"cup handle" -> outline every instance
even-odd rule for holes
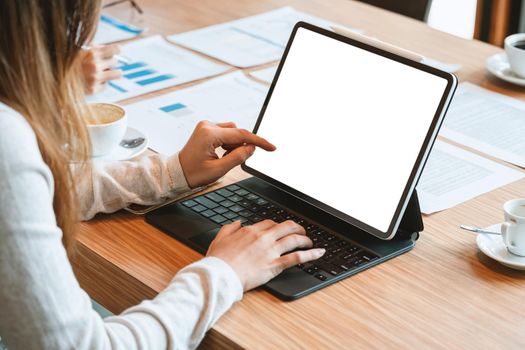
[[[509,222],[503,222],[501,225],[501,233],[503,241],[506,246],[509,246],[508,237],[509,237],[508,232],[509,234],[511,230],[515,225],[516,224]]]

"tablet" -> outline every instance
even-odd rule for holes
[[[244,170],[297,197],[379,238],[390,239],[395,235],[407,204],[420,176],[457,85],[456,76],[355,40],[300,21],[293,31],[253,131],[275,144],[278,150],[272,152],[257,151],[242,166]]]

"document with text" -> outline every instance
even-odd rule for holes
[[[145,29],[139,28],[129,24],[123,22],[113,17],[106,15],[101,15],[95,36],[92,43],[99,45],[112,43],[133,38],[145,32]]]
[[[171,35],[167,38],[176,43],[213,57],[237,67],[249,67],[271,62],[280,59],[293,28],[298,21],[305,21],[328,29],[334,23],[309,14],[295,10],[291,7],[284,7],[275,10],[229,22],[211,26],[184,33]]]
[[[116,69],[120,69],[123,74],[122,78],[110,81],[102,92],[88,98],[88,102],[115,102],[147,93],[220,74],[230,69],[227,65],[218,64],[168,42],[160,36],[153,36],[134,41],[122,46],[122,55],[129,62],[120,62]]]
[[[513,98],[498,94],[469,83],[462,83],[459,87],[445,118],[440,134],[442,136],[492,156],[525,168],[525,103]]]
[[[158,152],[169,155],[179,151],[185,144],[199,121],[206,120],[213,122],[235,122],[237,126],[252,131],[269,88],[248,78],[241,72],[237,71],[211,80],[201,84],[126,106],[129,118],[129,125],[145,133],[150,141],[150,147]]]
[[[481,195],[525,177],[525,173],[482,157],[478,155],[437,139],[417,187],[421,210],[424,214],[428,214],[447,209]]]

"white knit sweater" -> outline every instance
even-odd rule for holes
[[[52,204],[54,184],[52,174],[43,160],[32,128],[19,113],[0,103],[0,336],[10,350],[17,349],[176,349],[195,348],[215,321],[231,307],[234,302],[242,298],[242,286],[237,276],[228,264],[217,258],[205,258],[181,270],[157,297],[130,308],[120,315],[103,319],[92,310],[89,297],[80,287],[74,275],[61,241],[62,233],[56,222]],[[188,188],[177,155],[170,157],[152,155],[132,161],[99,163],[91,165],[90,176],[83,177],[79,187],[84,218],[90,218],[98,212],[113,212],[131,203],[149,204]]]

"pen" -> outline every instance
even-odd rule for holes
[[[123,63],[127,64],[131,63],[131,59],[130,61],[128,58],[118,54],[114,55],[114,57],[119,61]]]

